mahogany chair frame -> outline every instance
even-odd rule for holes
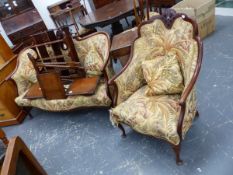
[[[130,64],[132,60],[133,56],[134,44],[137,39],[141,37],[140,31],[142,26],[148,24],[152,23],[155,20],[161,20],[165,25],[167,29],[171,29],[176,19],[182,17],[183,20],[188,22],[192,24],[193,26],[193,39],[197,42],[198,46],[198,55],[197,62],[194,73],[188,86],[183,93],[178,103],[181,109],[180,111],[177,129],[178,134],[180,138],[180,143],[179,145],[175,145],[171,144],[176,156],[176,162],[179,166],[183,162],[180,158],[180,153],[182,138],[182,128],[185,114],[186,106],[186,101],[194,86],[197,80],[201,67],[203,55],[203,44],[200,37],[199,36],[197,23],[186,15],[181,13],[176,13],[174,10],[170,9],[166,9],[162,15],[152,17],[149,21],[145,21],[140,24],[138,28],[138,38],[134,40],[134,42],[131,48],[131,51],[129,60],[127,63],[120,72],[116,75],[108,82],[109,86],[113,88],[114,90],[112,94],[113,104],[114,108],[117,104],[118,93],[118,89],[117,85],[115,81],[119,76],[123,74]],[[122,136],[125,137],[126,135],[124,128],[120,123],[118,127],[122,132]],[[198,116],[199,115],[197,111],[196,116]]]

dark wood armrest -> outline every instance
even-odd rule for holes
[[[180,114],[178,122],[177,131],[180,137],[181,140],[182,138],[182,134],[183,122],[185,114],[186,106],[186,101],[194,86],[197,80],[198,76],[200,72],[202,62],[203,54],[203,43],[201,41],[200,37],[196,37],[195,40],[197,41],[198,45],[198,53],[197,64],[192,78],[186,89],[185,89],[181,98],[178,102],[181,108]]]
[[[184,89],[183,95],[182,95],[180,100],[179,103],[181,105],[185,103],[187,98],[192,90],[197,80],[198,76],[200,72],[202,62],[203,54],[203,43],[202,43],[200,38],[198,36],[197,40],[198,44],[198,53],[197,64],[192,78],[189,84],[185,90]]]

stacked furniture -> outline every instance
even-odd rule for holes
[[[114,88],[113,98],[113,107],[110,113],[112,123],[121,129],[124,137],[125,131],[122,124],[128,125],[138,132],[144,134],[165,140],[171,144],[176,154],[176,163],[181,165],[180,152],[181,143],[192,124],[193,119],[198,115],[196,107],[196,102],[195,83],[199,74],[203,55],[202,50],[203,50],[202,43],[198,34],[197,24],[184,14],[178,14],[173,10],[167,10],[163,15],[157,16],[148,21],[141,23],[138,28],[138,37],[134,42],[132,47],[130,59],[121,72],[109,81],[109,86]]]
[[[79,108],[96,106],[103,107],[107,107],[111,105],[111,100],[108,93],[107,81],[112,77],[112,68],[109,59],[110,40],[108,35],[102,32],[98,32],[83,38],[77,37],[72,39],[70,36],[64,35],[64,38],[56,41],[48,42],[30,47],[25,49],[19,53],[17,67],[11,77],[17,85],[19,96],[15,100],[18,105],[28,107],[35,107],[50,111],[65,111]],[[86,78],[91,77],[99,77],[100,79],[93,95],[69,95],[64,99],[57,99],[49,100],[44,96],[32,99],[25,96],[29,91],[32,88],[38,83],[38,72],[30,59],[30,57],[40,62],[40,65],[48,68],[51,67],[56,71],[57,69],[64,68],[68,69],[71,67],[63,62],[72,63],[69,65],[78,65],[73,61],[80,62],[81,66],[84,67],[86,74]],[[41,87],[37,87],[37,92],[43,93]],[[67,79],[67,75],[61,74],[61,80],[63,75],[66,76],[62,78]],[[58,50],[60,50],[61,55],[57,55]],[[61,63],[58,58],[64,58]],[[54,66],[54,60],[59,67]],[[77,79],[70,79],[72,83]],[[55,43],[59,47],[54,47]],[[53,62],[45,62],[49,60]],[[68,89],[67,93],[69,93]]]

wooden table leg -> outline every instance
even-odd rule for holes
[[[115,35],[120,33],[123,32],[123,28],[122,24],[118,21],[111,24],[112,31],[112,34]]]

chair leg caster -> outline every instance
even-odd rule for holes
[[[175,153],[176,157],[176,163],[178,166],[183,165],[183,160],[180,159],[180,148],[181,148],[180,144],[178,145],[172,145],[172,147]]]
[[[121,137],[124,138],[126,137],[126,135],[124,127],[120,124],[118,124],[118,128],[122,131]]]

